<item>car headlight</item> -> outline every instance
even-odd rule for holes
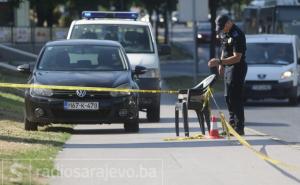
[[[290,70],[283,72],[281,75],[281,79],[285,79],[289,78],[293,76],[293,71],[291,70]]]
[[[198,33],[197,37],[200,39],[202,38],[202,34]]]
[[[115,88],[116,89],[118,89],[125,90],[125,91],[115,92],[110,92],[110,95],[113,97],[121,96],[130,95],[131,93],[132,92],[127,92],[126,93],[126,89],[131,89],[131,86],[127,83],[125,84],[123,84]]]
[[[49,97],[53,95],[53,91],[52,89],[48,89],[40,88],[31,87],[30,90],[30,95],[35,96],[42,96]]]

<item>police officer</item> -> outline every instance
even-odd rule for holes
[[[219,35],[221,35],[222,41],[222,52],[220,58],[212,58],[208,63],[208,67],[218,67],[219,74],[222,76],[224,75],[225,97],[229,113],[229,122],[233,127],[240,135],[244,135],[244,103],[243,90],[244,82],[247,71],[247,65],[245,61],[246,42],[245,35],[233,22],[227,15],[221,15],[216,18],[216,30]]]

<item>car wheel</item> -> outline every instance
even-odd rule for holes
[[[139,119],[133,119],[135,120],[128,121],[124,123],[124,128],[126,132],[138,132],[139,130]]]
[[[248,98],[244,97],[243,102],[244,100],[244,104],[246,104],[248,102]]]
[[[290,97],[289,100],[289,104],[292,105],[297,105],[298,103],[298,98],[296,97]]]
[[[149,122],[159,122],[160,120],[160,104],[158,103],[156,104],[155,105],[148,108],[147,111],[147,118]]]
[[[25,118],[24,121],[25,126],[25,130],[30,131],[37,131],[38,129],[38,124],[36,122],[32,122]]]

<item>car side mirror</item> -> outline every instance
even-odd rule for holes
[[[163,56],[164,55],[170,55],[171,53],[171,49],[170,45],[164,44],[163,45],[159,45],[159,47],[158,51],[159,55]]]
[[[20,65],[17,67],[17,71],[22,72],[20,73],[30,74],[31,72],[31,68],[30,64],[22,64],[24,65]]]
[[[134,74],[136,75],[140,75],[146,73],[147,71],[146,67],[137,65],[138,66],[135,66]]]

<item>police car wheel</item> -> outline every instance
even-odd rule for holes
[[[147,109],[147,118],[149,122],[159,122],[160,120],[160,104],[155,104],[157,105],[152,106]]]
[[[297,105],[298,103],[298,98],[296,97],[290,97],[289,100],[289,104],[292,105]]]
[[[133,119],[135,120],[131,120],[124,123],[124,126],[125,132],[139,132],[139,119]]]
[[[26,118],[25,117],[24,122],[25,130],[30,131],[37,131],[38,129],[38,124],[36,122],[32,122],[30,121]]]

